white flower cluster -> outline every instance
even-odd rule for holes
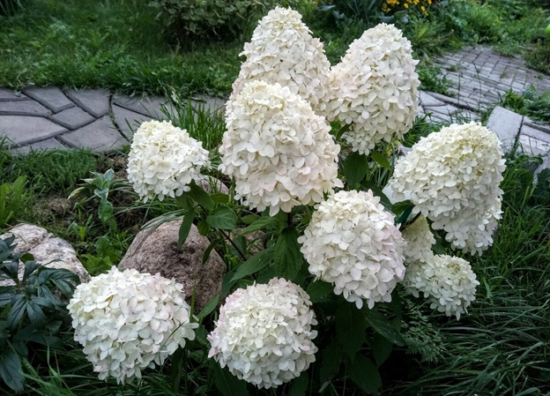
[[[105,379],[109,376],[116,378],[117,382],[122,383],[135,377],[141,378],[141,370],[148,367],[153,368],[155,364],[162,365],[165,359],[176,351],[179,346],[184,347],[185,339],[194,340],[196,323],[190,323],[190,308],[184,299],[183,286],[158,275],[141,274],[135,270],[120,271],[114,266],[109,273],[92,278],[91,282],[81,284],[77,287],[68,307],[73,320],[72,325],[75,329],[75,340],[83,345],[87,358],[93,365],[94,371],[99,373],[99,379]]]
[[[402,231],[402,235],[407,244],[404,250],[405,263],[408,265],[418,261],[423,262],[429,261],[433,256],[431,248],[436,242],[435,238],[430,229],[426,217],[421,216]]]
[[[460,319],[461,314],[466,313],[469,306],[475,299],[476,286],[480,283],[476,280],[476,276],[468,262],[460,258],[443,255],[436,255],[427,262],[416,262],[408,266],[404,281],[404,285],[407,291],[417,297],[422,294],[431,301],[431,308],[443,312],[448,316],[456,315],[456,319]]]
[[[323,46],[319,39],[314,39],[309,29],[301,20],[302,16],[294,10],[277,7],[267,14],[259,23],[254,32],[250,43],[246,43],[243,52],[239,55],[245,55],[247,59],[242,65],[239,76],[233,85],[233,91],[228,103],[228,108],[232,108],[232,103],[248,82],[261,80],[271,84],[278,83],[309,102],[314,111],[320,115],[324,115],[328,96],[328,76],[330,68],[330,64],[324,53]]]
[[[379,141],[390,141],[393,135],[399,140],[411,127],[416,117],[418,106],[417,90],[420,83],[415,68],[418,61],[413,60],[411,43],[403,36],[401,31],[392,25],[381,24],[364,32],[363,36],[353,42],[341,62],[333,67],[330,73],[331,100],[327,108],[328,117],[332,120],[336,119],[352,127],[344,135],[345,140],[352,146],[352,150],[367,155]]]
[[[482,251],[492,244],[492,234],[500,217],[500,200],[503,192],[499,187],[505,167],[500,148],[500,142],[496,135],[478,123],[473,122],[465,125],[452,125],[421,139],[406,156],[399,159],[395,167],[394,175],[384,190],[392,201],[411,200],[417,209],[432,221],[432,228],[446,231],[446,239],[455,247],[473,253]]]
[[[201,143],[191,137],[186,131],[174,126],[168,121],[147,121],[142,123],[134,135],[128,160],[128,179],[133,185],[134,189],[145,202],[156,194],[161,201],[167,196],[179,196],[185,191],[189,191],[189,185],[192,180],[199,181],[203,179],[201,168],[210,166],[208,151],[202,148]]]
[[[301,250],[309,266],[309,270],[312,274],[325,281],[334,284],[334,292],[338,295],[343,294],[344,298],[362,308],[364,298],[371,309],[377,301],[391,302],[391,294],[397,283],[402,280],[405,272],[403,250],[405,243],[398,228],[394,224],[394,215],[384,210],[379,197],[374,196],[372,192],[340,191],[318,205],[304,234],[298,241],[303,244]]]
[[[323,194],[332,192],[334,187],[342,187],[341,181],[337,178],[338,168],[337,162],[340,146],[335,144],[329,132],[330,128],[324,118],[315,114],[307,102],[279,84],[271,85],[261,81],[253,81],[245,86],[226,115],[227,130],[224,134],[220,152],[222,156],[222,162],[219,168],[223,173],[234,178],[236,182],[236,199],[244,199],[244,204],[262,211],[269,206],[271,215],[276,214],[280,209],[288,213],[294,206],[319,202],[323,199]]]
[[[298,286],[283,279],[274,278],[267,284],[258,284],[237,290],[229,296],[221,308],[216,327],[208,337],[211,347],[208,357],[214,357],[222,367],[227,366],[231,373],[241,379],[253,384],[259,388],[272,388],[295,379],[314,362],[317,348],[312,341],[318,333],[310,328],[317,324],[308,294]]]

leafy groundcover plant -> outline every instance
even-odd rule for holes
[[[276,393],[298,395],[309,393],[338,394],[350,384],[368,394],[377,394],[383,385],[379,368],[390,356],[394,345],[405,347],[412,327],[401,324],[405,313],[424,303],[450,317],[460,318],[475,300],[477,277],[460,251],[478,255],[492,244],[492,235],[500,218],[502,154],[497,136],[479,124],[452,125],[421,139],[405,157],[400,155],[399,145],[416,116],[418,79],[410,44],[395,27],[383,24],[368,31],[351,45],[341,63],[330,69],[327,62],[319,62],[314,71],[309,60],[323,58],[322,43],[314,43],[298,12],[276,7],[260,23],[246,51],[247,60],[226,110],[226,129],[220,149],[209,153],[185,131],[165,122],[145,122],[136,132],[129,156],[128,175],[137,195],[152,202],[173,199],[178,208],[154,221],[154,225],[184,215],[178,238],[182,247],[193,225],[211,241],[203,260],[216,248],[228,264],[220,295],[209,301],[200,313],[193,312],[193,296],[184,296],[181,285],[162,277],[114,269],[77,288],[69,306],[78,341],[101,378],[115,377],[119,383],[140,378],[142,371],[161,364],[172,354],[173,390],[178,391],[183,372],[197,361],[208,382],[225,395],[246,395],[255,388],[278,389]],[[231,186],[229,195],[205,188],[214,176]],[[292,58],[288,58],[284,38],[292,38]],[[459,257],[442,254],[455,251]]]

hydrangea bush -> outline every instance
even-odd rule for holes
[[[394,26],[383,24],[369,30],[351,45],[347,54],[328,74],[321,44],[313,38],[295,11],[277,8],[262,20],[245,52],[246,58],[225,113],[227,129],[218,153],[211,153],[220,172],[209,170],[209,154],[189,134],[163,122],[144,123],[133,140],[128,168],[129,179],[142,199],[178,197],[170,202],[177,210],[166,214],[156,223],[184,215],[178,238],[181,247],[193,224],[211,242],[203,258],[216,248],[228,266],[220,295],[211,300],[195,318],[186,304],[179,285],[156,276],[114,270],[80,287],[70,305],[77,339],[103,379],[110,375],[121,381],[138,377],[143,368],[162,364],[169,354],[179,351],[172,357],[173,387],[178,390],[183,361],[227,396],[283,386],[282,394],[304,394],[304,389],[326,389],[350,380],[360,393],[377,394],[382,382],[377,369],[388,357],[387,349],[408,347],[400,327],[408,317],[407,309],[420,298],[428,302],[414,309],[431,309],[458,321],[475,301],[478,280],[467,258],[490,247],[501,215],[502,192],[499,186],[505,166],[496,134],[479,124],[452,125],[421,139],[405,157],[400,155],[399,142],[416,117],[418,80],[410,44]],[[204,191],[199,182],[207,177],[219,177],[230,193]]]

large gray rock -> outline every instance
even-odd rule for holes
[[[192,294],[195,287],[195,312],[199,312],[209,300],[221,293],[222,282],[226,271],[226,264],[214,249],[207,260],[203,265],[202,261],[204,253],[210,243],[207,237],[200,235],[196,227],[192,226],[188,237],[182,248],[178,250],[178,234],[182,219],[166,222],[155,229],[147,229],[139,232],[119,266],[120,269],[134,269],[142,273],[158,274],[169,279],[173,278],[179,283],[183,284],[187,302],[191,302]]]
[[[72,246],[66,241],[60,238],[55,237],[45,229],[34,225],[26,224],[19,224],[11,229],[8,233],[0,235],[0,240],[15,235],[15,242],[17,246],[15,250],[16,253],[28,252],[34,256],[35,261],[50,268],[61,268],[66,269],[74,273],[80,278],[81,282],[88,282],[90,278],[88,273],[77,258],[76,253]],[[20,279],[23,274],[24,267],[21,263],[19,270]],[[5,285],[12,281],[3,281],[1,285]],[[49,263],[53,260],[61,260],[55,262]]]

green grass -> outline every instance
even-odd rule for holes
[[[191,42],[184,48],[177,47],[160,21],[155,19],[155,11],[147,5],[147,0],[126,1],[121,0],[86,2],[75,0],[29,0],[24,2],[20,11],[9,17],[0,16],[0,84],[17,89],[29,83],[67,87],[100,87],[132,92],[162,93],[165,87],[169,86],[185,94],[199,91],[211,93],[227,92],[238,73],[239,64],[238,55],[243,44],[212,42]]]
[[[522,94],[517,94],[511,91],[506,94],[501,104],[501,105],[510,109],[520,114],[530,117],[531,119],[545,123],[550,123],[550,91],[537,91],[535,87],[527,90]]]

